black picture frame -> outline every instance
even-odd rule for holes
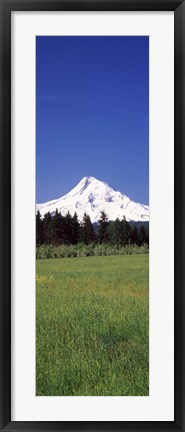
[[[91,430],[158,431],[185,431],[185,358],[184,354],[185,346],[184,336],[185,320],[185,296],[184,292],[185,272],[184,252],[185,238],[185,214],[184,210],[185,202],[184,196],[185,186],[185,59],[185,0],[100,0],[89,1],[43,0],[24,0],[20,1],[12,0],[0,0],[0,137],[0,234],[1,238],[0,259],[0,313],[1,317],[0,324],[0,430],[5,431],[31,431],[80,430],[87,431]],[[42,422],[29,421],[11,422],[11,415],[11,11],[63,11],[61,10],[114,11],[128,10],[133,11],[174,11],[175,23],[175,142],[174,150],[175,154],[174,170],[175,174],[175,303],[175,389],[174,395],[175,405],[175,418],[173,422],[139,422],[135,421],[127,422],[89,422]]]

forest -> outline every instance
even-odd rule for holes
[[[118,247],[124,247],[128,245],[136,245],[139,247],[145,245],[149,246],[149,229],[148,225],[129,223],[124,217],[121,221],[118,218],[114,221],[109,221],[107,216],[104,211],[101,212],[101,216],[97,224],[92,224],[91,220],[88,214],[84,214],[82,222],[80,224],[76,212],[73,216],[68,212],[64,217],[57,209],[53,217],[49,212],[45,214],[43,218],[38,210],[36,214],[36,246],[38,247],[42,245],[52,245],[56,246],[61,245],[76,245],[82,242],[84,245],[95,244],[93,245],[102,244],[107,244]]]

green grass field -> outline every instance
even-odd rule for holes
[[[148,255],[142,255],[118,256],[54,259],[38,260],[36,264],[37,268],[37,293],[36,332],[37,336],[36,381],[36,395],[63,395],[114,396],[149,395],[149,291],[149,272]]]

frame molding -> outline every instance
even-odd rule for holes
[[[185,343],[184,339],[185,331],[185,300],[184,296],[185,268],[184,264],[185,250],[185,174],[182,169],[185,168],[185,88],[185,0],[92,0],[85,0],[81,1],[75,0],[28,0],[0,0],[0,130],[0,238],[1,242],[0,255],[0,388],[0,431],[41,431],[68,430],[75,431],[79,430],[88,431],[118,430],[129,431],[185,431]],[[137,11],[174,11],[175,23],[175,161],[174,167],[175,171],[175,304],[175,422],[68,422],[11,422],[11,11],[61,11],[63,10],[71,10],[75,11],[82,10],[92,11],[97,10],[120,11],[124,10]]]

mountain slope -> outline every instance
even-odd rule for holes
[[[99,181],[93,177],[84,177],[69,193],[58,199],[41,204],[36,204],[36,210],[39,210],[42,216],[49,211],[52,215],[57,208],[64,216],[68,211],[73,215],[76,211],[79,221],[82,221],[85,212],[90,216],[92,223],[99,221],[101,213],[101,211],[105,211],[108,216],[109,220],[114,220],[117,218],[121,219],[125,216],[128,221],[149,221],[149,206],[134,202],[130,198],[118,191],[113,190],[107,183]]]

